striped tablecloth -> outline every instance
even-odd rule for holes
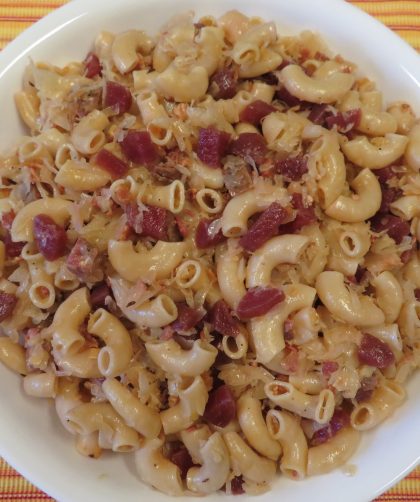
[[[353,4],[374,16],[392,29],[418,50],[420,50],[420,0],[348,0]],[[26,28],[48,13],[64,4],[68,0],[0,0],[0,49]],[[31,502],[52,501],[52,499],[28,482],[0,458],[0,501],[7,502],[13,502],[24,501]],[[390,490],[376,500],[376,502],[397,502],[420,501],[420,466],[412,473]]]

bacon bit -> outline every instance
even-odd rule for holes
[[[182,237],[184,238],[188,237],[189,233],[189,228],[186,222],[179,216],[175,216],[175,221],[179,231]]]
[[[24,242],[13,242],[12,239],[11,235],[9,231],[6,231],[3,241],[5,246],[5,252],[7,257],[11,258],[15,258],[20,256],[22,250],[26,243]]]
[[[344,112],[339,112],[335,115],[328,116],[325,121],[328,128],[331,129],[335,126],[338,132],[347,133],[358,127],[360,123],[361,117],[361,109],[354,109]]]
[[[252,252],[260,247],[271,238],[278,234],[279,226],[290,216],[290,212],[288,209],[281,206],[277,202],[273,202],[266,210],[259,215],[258,219],[254,222],[245,235],[241,237],[239,242],[242,247],[248,251]]]
[[[414,247],[411,249],[407,250],[402,253],[401,254],[400,259],[403,264],[407,264],[410,260],[415,252],[415,248]]]
[[[275,171],[279,174],[283,175],[287,181],[299,181],[302,177],[308,170],[307,162],[307,158],[301,154],[294,157],[288,157],[284,159],[278,159],[275,163]]]
[[[150,135],[147,131],[129,131],[125,138],[122,140],[121,145],[122,151],[129,161],[138,164],[143,164],[150,168],[152,166],[157,163],[159,157],[157,147],[152,141]]]
[[[299,367],[299,352],[297,348],[293,345],[286,345],[285,352],[286,354],[282,362],[286,371],[290,374],[294,374],[298,371]]]
[[[165,341],[167,341],[173,338],[175,332],[171,325],[167,325],[169,326],[165,326],[160,336],[160,340]]]
[[[237,315],[242,319],[248,319],[264,315],[268,312],[275,306],[282,302],[285,298],[284,292],[280,289],[268,287],[257,287],[249,289],[245,295],[241,299],[236,310]]]
[[[293,326],[293,321],[289,318],[287,318],[284,324],[284,338],[286,342],[288,342],[292,341],[294,337]]]
[[[16,306],[18,301],[16,295],[0,291],[0,322],[1,322],[10,317],[11,317]]]
[[[97,56],[97,55],[92,52],[90,52],[86,57],[83,63],[84,63],[85,69],[85,77],[92,79],[97,76],[102,76],[102,68],[99,60]]]
[[[1,217],[2,226],[8,231],[10,232],[15,216],[15,214],[13,210],[10,210],[10,211],[3,213]]]
[[[273,106],[261,100],[256,100],[245,107],[241,112],[239,116],[240,121],[245,122],[258,126],[263,118],[276,110]]]
[[[83,238],[79,237],[69,254],[66,261],[67,268],[80,279],[86,281],[89,276],[93,272],[95,261],[98,256],[99,252],[97,248],[90,245],[88,241]]]
[[[240,495],[244,493],[245,493],[245,491],[243,487],[244,481],[242,475],[233,478],[230,482],[231,494],[234,495]]]
[[[293,207],[297,210],[296,217],[292,222],[280,226],[279,231],[280,234],[296,233],[302,229],[305,226],[309,225],[317,221],[313,205],[306,207],[303,204],[303,200],[301,194],[297,193],[292,193],[292,203]]]
[[[105,107],[112,107],[116,114],[120,115],[126,112],[130,109],[132,102],[132,98],[130,90],[126,87],[116,82],[108,81],[106,84],[105,90],[104,103]]]
[[[275,92],[275,98],[284,103],[288,106],[291,107],[295,107],[305,103],[301,101],[301,100],[294,96],[289,93],[285,87],[283,87]]]
[[[223,168],[225,186],[231,196],[233,197],[251,188],[252,184],[252,180],[248,166],[244,159],[232,155],[228,155],[225,160]]]
[[[326,426],[322,428],[317,430],[312,437],[310,441],[310,446],[316,446],[322,444],[326,442],[336,435],[340,430],[350,425],[350,417],[348,411],[342,408],[337,408],[334,413],[330,421]]]
[[[115,179],[125,177],[128,171],[128,167],[127,163],[122,160],[106,149],[102,148],[94,157],[94,163],[109,173]]]
[[[370,220],[371,226],[372,231],[378,233],[385,231],[397,244],[401,243],[404,237],[410,235],[410,227],[409,223],[394,215],[390,214],[377,214]]]
[[[229,152],[245,159],[251,158],[257,165],[263,162],[268,153],[268,150],[263,136],[257,133],[242,133],[230,144]]]
[[[105,300],[107,296],[112,296],[111,290],[106,282],[101,282],[93,287],[90,293],[90,302],[93,308],[99,308],[105,306]]]
[[[67,236],[65,229],[57,224],[55,222],[51,217],[45,214],[38,214],[33,219],[33,224],[34,238],[39,251],[47,261],[53,261],[66,254]]]
[[[169,460],[177,466],[180,470],[181,479],[185,479],[187,475],[189,469],[194,465],[191,457],[186,447],[182,446],[176,451],[170,454]]]
[[[179,332],[185,332],[190,330],[196,326],[203,318],[207,312],[202,308],[194,308],[188,307],[188,305],[184,303],[177,304],[178,310],[178,317],[171,325],[174,331]]]
[[[230,142],[230,135],[213,127],[201,128],[199,134],[197,153],[199,159],[208,166],[217,168],[221,166],[221,159],[225,154]]]
[[[388,344],[369,334],[364,334],[358,351],[358,358],[361,363],[381,369],[385,369],[395,362],[395,357]]]
[[[361,380],[361,386],[358,390],[356,394],[355,399],[358,403],[368,401],[371,397],[375,388],[377,387],[378,381],[376,376],[372,376],[370,377],[366,377]]]
[[[233,98],[236,94],[237,90],[238,76],[238,70],[234,67],[223,67],[215,72],[210,81],[210,85],[209,90],[210,94],[216,99],[228,99]]]
[[[325,104],[314,104],[311,108],[311,110],[308,116],[308,119],[314,123],[318,125],[323,125],[325,122],[326,117],[330,115],[331,114],[330,110],[330,106]]]
[[[382,195],[382,199],[380,209],[379,207],[378,213],[388,213],[390,209],[390,204],[399,198],[402,194],[402,190],[395,188],[389,188],[381,184]]]
[[[227,304],[224,300],[218,300],[213,306],[210,312],[210,321],[214,330],[221,334],[225,336],[229,336],[236,337],[240,333],[238,321],[233,317],[229,308]]]
[[[221,228],[216,232],[214,232],[214,224],[219,220],[216,218],[214,219],[202,219],[198,224],[196,230],[195,238],[196,246],[201,249],[207,249],[215,246],[225,241],[226,239],[222,232]]]
[[[327,57],[324,53],[317,51],[314,56],[314,59],[324,62],[329,60],[330,58]]]
[[[322,363],[322,375],[328,379],[330,378],[331,374],[338,370],[339,366],[337,362],[333,361],[326,361]]]
[[[170,213],[165,209],[150,205],[146,205],[146,210],[142,211],[136,203],[130,203],[125,206],[125,211],[128,223],[138,235],[145,237],[150,237],[157,240],[168,240],[168,223]]]
[[[226,427],[236,416],[236,403],[231,389],[227,385],[223,385],[209,393],[209,397],[203,416],[203,418],[212,424],[219,427]]]

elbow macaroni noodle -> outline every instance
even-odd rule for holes
[[[191,12],[171,20],[155,38],[136,28],[118,34],[100,33],[86,63],[71,63],[64,68],[33,62],[25,74],[24,88],[15,95],[16,107],[28,131],[13,151],[0,158],[0,363],[21,376],[26,395],[54,400],[57,418],[74,437],[77,452],[97,459],[105,448],[117,454],[135,451],[136,468],[143,482],[169,495],[205,495],[240,484],[247,494],[265,491],[277,473],[295,480],[328,472],[348,461],[357,448],[362,434],[388,418],[405,399],[404,381],[420,364],[420,271],[417,241],[420,237],[420,124],[409,104],[399,101],[384,106],[382,93],[349,62],[326,51],[315,34],[283,38],[275,24],[232,11],[218,19],[208,16],[195,23]],[[103,96],[109,80],[114,83],[110,95]],[[119,101],[118,87],[124,86],[124,103]],[[88,66],[97,58],[98,68]]]

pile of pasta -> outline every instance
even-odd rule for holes
[[[0,162],[1,198],[0,361],[23,376],[23,389],[29,396],[54,399],[58,418],[82,455],[98,458],[103,451],[134,452],[140,479],[165,493],[257,493],[268,489],[277,472],[297,480],[344,465],[356,450],[362,433],[384,421],[405,399],[404,383],[420,363],[420,265],[417,241],[420,237],[420,127],[409,104],[400,101],[385,107],[375,83],[357,73],[356,65],[332,53],[317,35],[306,31],[295,37],[279,35],[275,24],[232,11],[217,19],[206,16],[195,23],[192,12],[170,20],[155,37],[134,29],[116,35],[102,31],[86,59],[60,68],[48,63],[29,63],[15,105],[29,131]]]

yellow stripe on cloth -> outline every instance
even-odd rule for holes
[[[416,49],[420,50],[420,0],[394,0],[356,1],[350,0],[351,3],[372,15],[395,31]],[[56,8],[64,4],[67,0],[0,0],[0,49],[27,27]],[[53,500],[32,485],[0,458],[0,502],[16,502],[20,501],[33,502],[44,502]],[[420,466],[403,480],[375,501],[378,502],[404,502],[415,501],[420,502]]]

